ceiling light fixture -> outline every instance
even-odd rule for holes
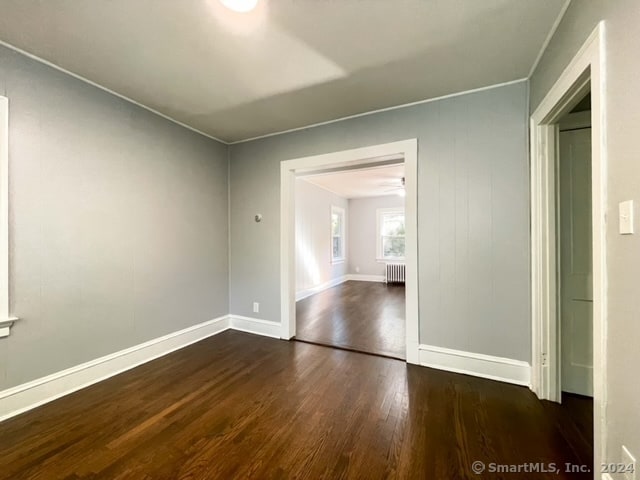
[[[255,8],[259,0],[220,0],[223,5],[229,9],[235,12],[241,13],[245,13],[249,12]]]

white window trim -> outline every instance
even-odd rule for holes
[[[0,96],[0,338],[9,336],[12,325],[18,319],[9,314],[9,237],[8,233],[9,227],[9,150],[8,146],[9,138],[9,131],[8,100],[5,96]]]
[[[376,259],[378,263],[399,262],[404,262],[406,257],[384,257],[382,246],[381,223],[381,218],[383,214],[396,213],[401,213],[405,215],[405,207],[391,207],[389,208],[380,208],[376,209]]]
[[[346,216],[345,209],[341,207],[332,205],[331,210],[329,226],[330,236],[330,248],[331,264],[334,265],[344,263],[346,260]],[[341,245],[342,256],[334,258],[333,253],[333,240],[332,217],[334,213],[342,216],[342,220]]]

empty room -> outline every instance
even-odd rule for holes
[[[297,177],[295,186],[296,322],[295,340],[400,359],[406,359],[406,344],[405,286],[406,280],[405,247],[405,163],[382,157],[382,161],[353,168],[315,171]]]
[[[640,2],[631,0],[0,0],[0,479],[509,479],[557,479],[640,480],[640,385],[634,373],[640,362],[640,242],[636,217],[640,195],[640,92]]]

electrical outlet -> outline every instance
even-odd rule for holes
[[[259,313],[259,308],[260,306],[258,302],[253,302],[253,312],[255,313]]]
[[[357,265],[355,268],[355,272],[358,273],[360,272],[360,269]]]
[[[629,451],[626,446],[622,446],[621,464],[626,467],[624,474],[624,480],[636,480],[636,459]]]

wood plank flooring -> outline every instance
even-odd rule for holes
[[[440,480],[489,478],[553,479],[580,478],[567,474],[473,474],[471,462],[518,464],[527,462],[592,463],[592,457],[581,441],[574,443],[573,430],[565,430],[565,416],[558,410],[538,401],[527,388],[405,364],[401,361],[296,342],[289,342],[228,331],[21,415],[0,424],[0,479],[290,479],[431,479]]]
[[[584,463],[592,462],[593,454],[592,455],[594,441],[593,418],[593,399],[589,397],[563,392],[562,395],[562,404],[558,404],[550,402],[544,402],[547,411],[557,423],[562,425],[561,434],[576,456]]]
[[[296,303],[296,339],[304,341],[402,359],[406,359],[405,336],[405,287],[376,282],[348,281],[344,283],[313,295]]]

